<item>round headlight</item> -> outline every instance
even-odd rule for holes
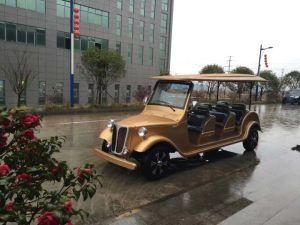
[[[138,135],[141,137],[147,136],[146,135],[148,131],[145,127],[141,127],[138,132]]]
[[[110,120],[107,125],[108,128],[112,128],[114,126],[115,122],[114,120]]]

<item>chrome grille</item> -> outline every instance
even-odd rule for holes
[[[116,154],[121,154],[123,152],[126,142],[128,130],[128,128],[124,127],[119,127],[118,125],[114,125],[113,129],[112,142],[112,152]]]

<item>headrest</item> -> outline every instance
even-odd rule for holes
[[[232,109],[242,110],[246,110],[246,105],[241,103],[235,103],[237,104],[232,104]]]

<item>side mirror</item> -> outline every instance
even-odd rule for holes
[[[148,101],[148,96],[145,96],[143,100],[143,104],[146,105]]]

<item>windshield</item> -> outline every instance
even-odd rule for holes
[[[190,84],[181,83],[169,82],[159,82],[155,89],[151,99],[150,100],[148,104],[157,105],[162,105],[171,106],[177,108],[184,108],[186,102],[187,96],[190,86]]]

